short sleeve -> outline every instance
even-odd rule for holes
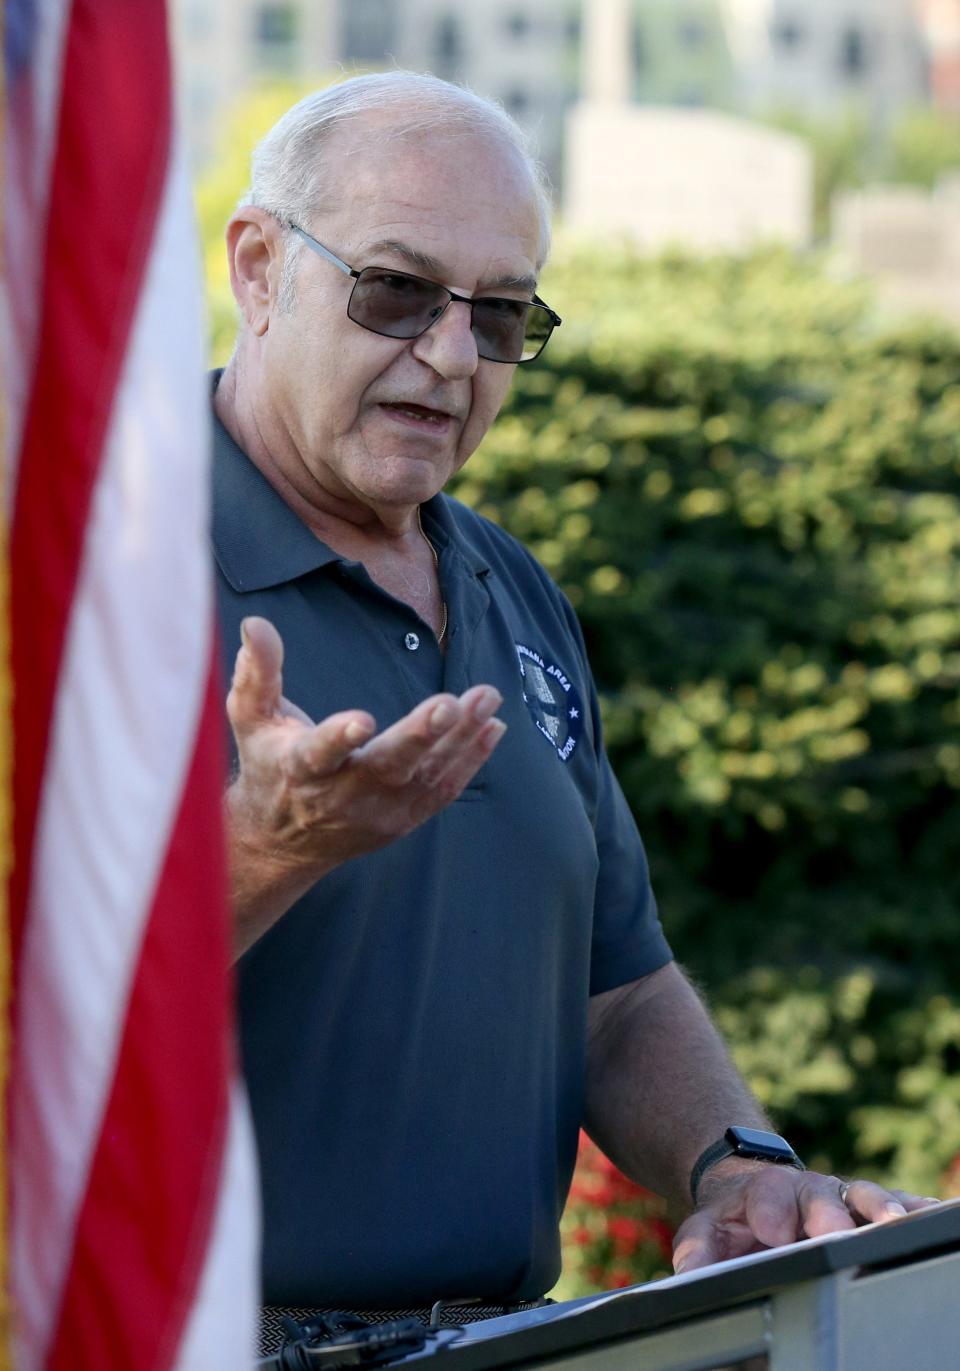
[[[599,757],[601,770],[596,823],[596,837],[599,859],[591,950],[590,995],[594,995],[633,981],[662,967],[672,959],[672,953],[660,923],[643,844],[627,802],[601,745]]]
[[[671,962],[673,955],[659,919],[643,843],[628,804],[606,756],[599,705],[579,620],[566,597],[558,590],[568,627],[577,645],[590,686],[590,711],[598,771],[594,827],[599,864],[595,895],[590,974],[590,995],[595,995],[638,979]]]

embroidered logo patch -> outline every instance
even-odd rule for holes
[[[553,745],[562,761],[568,761],[576,746],[582,731],[583,721],[583,705],[576,688],[563,670],[534,650],[520,643],[516,643],[523,686],[523,698],[538,730]]]

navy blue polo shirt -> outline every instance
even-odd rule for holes
[[[406,837],[325,877],[243,956],[239,971],[242,1051],[260,1151],[264,1213],[264,1297],[267,1303],[355,1308],[421,1306],[445,1296],[535,1297],[552,1287],[559,1272],[558,1222],[572,1173],[582,1110],[587,997],[644,976],[671,959],[655,910],[642,843],[602,748],[598,707],[578,623],[568,603],[538,563],[509,535],[444,494],[422,507],[423,527],[436,549],[450,624],[445,655],[425,622],[309,531],[216,422],[213,530],[225,664],[231,671],[243,616],[270,618],[285,640],[284,694],[315,719],[346,708],[366,709],[385,728],[433,693],[492,683],[502,694],[507,734],[460,799]]]

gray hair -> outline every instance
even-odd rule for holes
[[[252,204],[276,216],[283,223],[300,220],[323,204],[325,169],[319,153],[323,144],[342,123],[369,113],[391,114],[388,137],[398,138],[422,132],[459,130],[486,133],[499,138],[518,153],[531,178],[541,226],[538,266],[544,263],[550,247],[551,194],[548,179],[523,130],[500,105],[469,90],[436,77],[401,71],[356,76],[305,97],[285,113],[254,149],[250,188],[241,203]],[[298,237],[286,230],[284,264],[279,303],[281,307],[292,305],[294,269],[303,245]]]

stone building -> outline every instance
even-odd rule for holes
[[[560,170],[563,117],[578,88],[579,6],[576,0],[488,0],[482,6],[462,0],[174,0],[173,9],[182,106],[195,159],[201,162],[214,151],[218,118],[237,96],[260,79],[272,76],[306,80],[338,69],[407,68],[465,82],[481,93],[498,99],[530,132],[553,177]]]
[[[501,101],[530,132],[555,182],[562,180],[564,122],[568,109],[587,91],[583,71],[584,37],[608,8],[606,0],[388,0],[172,0],[182,103],[196,161],[211,156],[224,110],[261,77],[321,78],[337,69],[407,67],[459,80]],[[788,107],[819,114],[857,104],[878,121],[926,98],[928,52],[939,51],[939,84],[946,90],[955,60],[957,97],[960,101],[960,0],[617,0],[619,47],[615,60],[624,99],[639,103],[753,113]]]
[[[749,112],[789,108],[817,116],[855,106],[865,111],[877,123],[885,123],[903,107],[926,102],[928,83],[927,49],[915,0],[723,0],[725,19],[738,79],[741,107]]]
[[[857,273],[872,277],[884,302],[902,309],[940,315],[960,324],[960,177],[945,178],[932,193],[915,186],[874,186],[842,194],[835,202],[833,216],[833,246],[838,260]]]
[[[629,38],[635,14],[629,0],[596,0],[587,11],[583,37],[583,95],[568,115],[563,199],[566,222],[572,230],[591,235],[627,236],[647,251],[677,245],[704,251],[745,251],[759,242],[778,241],[800,247],[810,242],[812,221],[812,167],[809,149],[798,139],[726,113],[703,109],[635,103],[633,96],[634,66]]]

